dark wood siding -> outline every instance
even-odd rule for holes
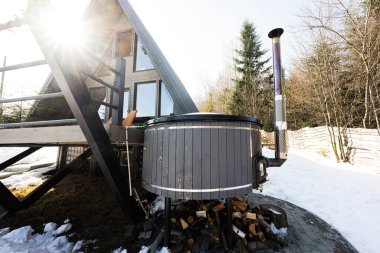
[[[256,167],[252,162],[252,156],[261,154],[261,141],[259,129],[256,125],[245,122],[189,121],[156,124],[148,127],[145,134],[143,173],[143,185],[147,190],[160,195],[177,199],[215,199],[245,195],[251,192],[253,180],[252,171]]]

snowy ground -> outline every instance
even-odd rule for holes
[[[374,174],[369,168],[353,166],[348,164],[338,164],[332,160],[319,155],[311,151],[291,150],[288,157],[288,161],[280,168],[268,168],[269,182],[265,184],[262,194],[268,195],[291,202],[312,212],[330,224],[342,234],[359,252],[372,253],[379,252],[380,244],[380,217],[379,213],[380,207],[380,174]],[[265,149],[264,153],[268,156],[272,152]]]
[[[31,226],[27,226],[15,229],[11,231],[9,228],[4,228],[0,229],[0,252],[15,253],[24,252],[37,253],[74,253],[79,252],[85,241],[79,241],[75,243],[68,241],[68,236],[63,234],[68,233],[72,226],[67,219],[63,225],[59,226],[54,223],[47,223],[44,228],[44,233],[40,234],[35,232]]]
[[[265,184],[262,194],[268,195],[291,202],[308,210],[319,216],[335,228],[361,252],[370,253],[379,252],[380,242],[380,234],[378,233],[380,225],[380,217],[378,213],[380,209],[380,174],[375,174],[368,168],[335,163],[332,159],[325,158],[311,151],[290,150],[288,161],[280,168],[268,168],[269,182]],[[33,229],[29,226],[11,231],[6,228],[0,228],[0,252],[56,252],[69,253],[78,251],[83,242],[69,243],[66,236],[62,235],[56,225],[50,223],[44,234],[33,234]],[[48,148],[37,152],[30,157],[19,162],[15,170],[18,174],[1,179],[8,187],[19,188],[29,184],[39,184],[42,180],[43,171],[53,168],[53,166],[43,167],[36,170],[32,170],[19,173],[20,167],[32,164],[41,164],[55,161],[57,149]],[[0,148],[0,163],[23,150]],[[113,252],[125,253],[124,249],[120,248]],[[271,151],[264,150],[265,155],[271,156]]]
[[[7,168],[0,172],[0,181],[10,189],[16,189],[23,188],[29,186],[33,186],[41,184],[44,180],[43,172],[44,173],[48,172],[47,171],[55,169],[55,164],[57,157],[58,148],[54,147],[46,147],[39,150],[27,157],[21,160],[15,164]],[[0,147],[0,163],[5,161],[17,154],[18,154],[27,149],[28,148],[10,147]]]

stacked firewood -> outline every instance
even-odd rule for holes
[[[171,247],[173,252],[206,252],[211,249],[215,252],[230,250],[227,242],[226,233],[227,225],[226,208],[224,203],[219,201],[210,201],[206,202],[198,201],[179,201],[173,204],[171,214]],[[264,249],[281,249],[287,245],[284,232],[288,226],[286,214],[280,207],[272,205],[264,205],[254,206],[248,203],[241,197],[237,197],[232,200],[233,207],[232,218],[234,237],[234,242],[233,249],[238,249],[239,252],[249,252]]]

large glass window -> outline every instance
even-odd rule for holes
[[[156,82],[151,82],[147,83],[137,84],[136,99],[136,109],[138,110],[137,117],[148,117],[155,116],[156,92]]]
[[[128,89],[124,91],[124,95],[123,110],[123,118],[127,117],[127,116],[129,112],[129,91]]]
[[[161,96],[160,115],[163,116],[164,116],[172,114],[174,111],[174,103],[172,98],[170,95],[168,90],[163,82],[161,82]]]
[[[149,70],[154,69],[154,67],[144,47],[139,40],[137,40],[136,47],[135,67],[135,71]]]

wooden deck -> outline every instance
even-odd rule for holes
[[[76,145],[88,145],[87,141],[79,125],[72,125],[68,126],[37,127],[22,128],[0,129],[0,146],[32,146],[36,145],[47,146]],[[126,139],[125,128],[117,125],[108,124],[104,124],[104,128],[110,137],[112,144],[123,144]],[[128,128],[129,142],[132,145],[138,145],[143,143],[143,137],[144,131],[140,129]]]

